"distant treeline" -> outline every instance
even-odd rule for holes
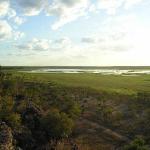
[[[128,70],[141,69],[150,69],[150,66],[3,66],[1,67],[5,70],[25,70],[40,69],[115,69],[126,70],[130,69]]]

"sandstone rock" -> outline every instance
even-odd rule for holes
[[[0,150],[14,150],[13,143],[13,138],[11,128],[7,126],[5,122],[0,122]]]

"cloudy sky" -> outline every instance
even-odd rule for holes
[[[101,66],[128,65],[150,65],[150,0],[0,0],[0,65],[68,65],[97,65]]]

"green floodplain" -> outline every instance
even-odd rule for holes
[[[6,67],[1,71],[0,90],[0,121],[6,122],[3,128],[0,126],[1,131],[4,127],[12,131],[12,135],[11,136],[16,143],[10,142],[11,147],[20,148],[24,150],[39,150],[52,149],[52,148],[60,150],[114,150],[112,149],[121,150],[150,150],[150,74],[142,74],[133,76],[127,75],[107,75],[88,73],[34,73],[20,72],[35,68],[22,67],[18,68]],[[7,141],[5,146],[8,146],[9,141]],[[0,143],[0,149],[1,147],[1,141]]]
[[[115,92],[125,94],[133,94],[138,92],[139,91],[145,91],[149,92],[150,90],[150,75],[145,75],[145,74],[137,76],[132,76],[112,75],[107,75],[84,73],[79,74],[59,73],[21,73],[15,72],[14,75],[18,76],[22,76],[29,81],[34,81],[46,83],[48,82],[52,82],[63,87],[77,87],[90,88],[98,91]]]
[[[114,74],[109,75],[105,75],[98,73],[97,74],[91,73],[60,73],[62,72],[56,73],[37,73],[27,72],[30,71],[40,69],[69,69],[115,69],[126,70],[131,69],[129,70],[134,71],[136,69],[142,70],[146,69],[150,70],[150,66],[133,66],[135,67],[129,66],[115,66],[109,67],[85,66],[54,66],[48,67],[50,66],[39,67],[41,66],[33,67],[28,67],[22,66],[24,67],[16,67],[18,66],[11,67],[7,66],[2,68],[8,72],[10,72],[17,76],[24,76],[27,80],[32,81],[36,81],[45,83],[49,82],[53,82],[61,86],[68,87],[79,87],[90,88],[99,91],[114,92],[128,94],[133,94],[138,92],[139,91],[145,91],[149,92],[150,90],[150,74],[136,74],[130,75],[132,74],[112,75]]]

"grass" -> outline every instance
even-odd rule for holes
[[[94,89],[98,91],[116,92],[118,93],[131,94],[135,93],[138,91],[143,91],[150,92],[150,75],[143,75],[145,74],[138,76],[128,76],[110,75],[90,74],[86,73],[81,74],[77,74],[51,73],[21,73],[15,72],[14,75],[24,76],[26,80],[32,81],[43,82],[53,82],[59,85],[59,86],[68,87],[84,87]]]

